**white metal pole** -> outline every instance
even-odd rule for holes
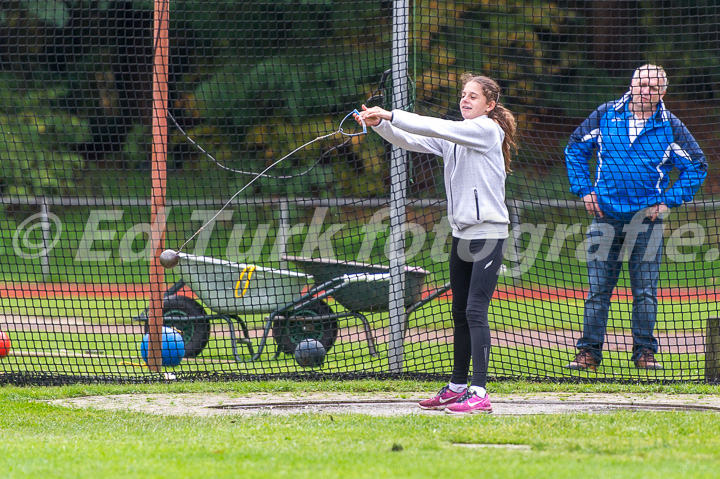
[[[390,341],[388,347],[389,371],[395,373],[403,371],[403,346],[405,319],[404,292],[404,268],[405,264],[404,249],[404,234],[406,218],[405,208],[407,175],[405,152],[394,146],[391,153],[391,173],[390,244],[389,254],[390,272],[389,305],[390,329]],[[392,81],[392,105],[394,109],[403,109],[407,104],[408,36],[408,0],[395,0],[393,4]]]
[[[46,197],[43,196],[40,213],[41,213],[41,224],[43,243],[42,270],[43,276],[43,280],[46,281],[49,279],[50,270],[49,265],[49,253],[50,255],[49,247],[51,236],[51,224],[49,220],[49,209]]]
[[[278,254],[278,258],[280,261],[280,269],[288,269],[288,262],[281,259],[286,255],[287,249],[288,235],[290,231],[290,224],[289,203],[287,199],[280,199],[280,207],[279,230],[276,238],[276,242],[279,242]]]

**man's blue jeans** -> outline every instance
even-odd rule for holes
[[[587,231],[588,249],[587,265],[589,282],[589,292],[585,303],[583,336],[577,341],[577,348],[590,351],[597,362],[601,363],[611,298],[621,270],[625,251],[630,251],[628,264],[631,287],[633,296],[632,319],[633,354],[631,360],[635,361],[643,349],[648,349],[657,354],[658,343],[653,334],[657,315],[657,287],[663,247],[663,228],[661,219],[651,221],[640,213],[633,220],[627,221],[617,220],[606,216],[594,219]]]

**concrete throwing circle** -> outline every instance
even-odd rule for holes
[[[425,398],[428,394],[414,393],[409,394],[373,393],[352,394],[338,393],[258,393],[246,396],[240,395],[203,393],[187,394],[134,394],[82,397],[51,400],[44,402],[65,407],[131,411],[164,415],[190,415],[197,416],[242,415],[343,414],[349,413],[376,416],[429,415],[443,414],[443,411],[428,411],[420,409],[417,404],[419,400]],[[689,411],[720,413],[720,398],[714,396],[696,395],[642,394],[598,394],[542,393],[521,395],[491,395],[494,415],[519,415],[585,413],[609,413],[622,410],[641,411]]]

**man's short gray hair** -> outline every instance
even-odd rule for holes
[[[633,80],[639,76],[641,71],[655,71],[658,78],[662,78],[663,82],[662,89],[663,94],[668,89],[669,83],[667,75],[663,67],[658,65],[650,64],[646,64],[641,66],[636,69],[633,75]]]

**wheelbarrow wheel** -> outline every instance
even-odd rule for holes
[[[327,352],[332,348],[337,337],[338,331],[337,318],[326,318],[334,312],[324,301],[319,301],[300,309],[291,311],[273,325],[272,330],[273,337],[281,352],[288,354],[294,353],[297,344],[306,339],[314,339],[320,341]]]
[[[197,356],[205,349],[210,337],[210,323],[208,319],[185,320],[180,318],[195,317],[200,317],[205,315],[203,307],[197,302],[191,298],[184,296],[171,296],[165,300],[163,308],[164,325],[170,327],[174,328],[181,332],[185,346],[185,358],[192,358]]]

